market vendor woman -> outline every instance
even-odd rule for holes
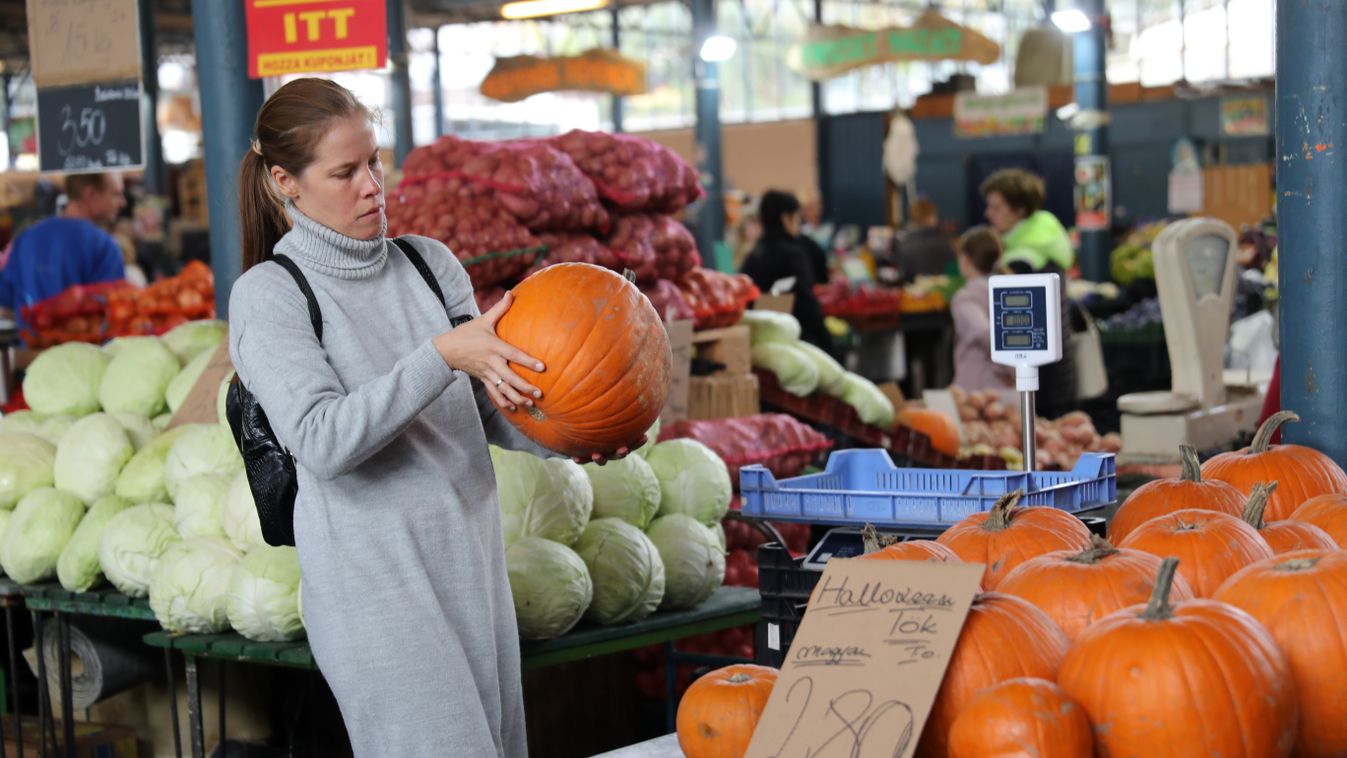
[[[526,406],[540,396],[509,364],[546,367],[495,336],[494,325],[510,306],[511,295],[479,317],[466,271],[441,243],[421,237],[407,238],[428,264],[446,298],[443,305],[401,250],[386,238],[382,165],[369,111],[345,88],[312,77],[288,83],[269,98],[256,118],[256,140],[240,166],[244,269],[230,296],[230,346],[236,372],[264,408],[278,441],[296,458],[298,482],[294,521],[308,634],[316,662],[336,695],[356,756],[523,756],[527,755],[516,621],[503,553],[502,531],[488,443],[549,456],[515,431],[496,409]],[[322,310],[322,339],[314,335],[305,298],[272,253],[293,259],[308,281]]]

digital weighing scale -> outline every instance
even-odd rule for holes
[[[1016,386],[1020,399],[1024,471],[1033,471],[1035,467],[1036,438],[1035,434],[1036,394],[1039,388],[1039,368],[1062,360],[1061,283],[1058,274],[993,275],[989,280],[990,349],[993,362],[1015,368]]]
[[[1252,432],[1261,408],[1262,396],[1251,388],[1227,387],[1223,377],[1225,351],[1236,284],[1236,234],[1230,225],[1212,218],[1194,218],[1171,223],[1152,243],[1152,254],[1172,378],[1171,391],[1134,393],[1120,397],[1122,449],[1119,463],[1164,463],[1177,461],[1179,445],[1188,443],[1201,450],[1230,446],[1242,433]]]

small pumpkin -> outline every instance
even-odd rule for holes
[[[1122,610],[1100,620],[1077,639],[1062,664],[1056,682],[1087,713],[1093,728],[1097,756],[1200,755],[1227,758],[1276,758],[1289,756],[1296,740],[1297,702],[1289,662],[1271,635],[1250,615],[1229,604],[1201,598],[1171,605],[1170,592],[1180,560],[1165,558],[1149,603]]]
[[[908,406],[900,410],[896,418],[896,425],[909,427],[928,436],[931,441],[931,448],[950,457],[958,457],[960,440],[958,429],[952,418],[940,411],[912,406]]]
[[[916,755],[927,758],[947,756],[950,730],[956,718],[981,690],[1011,679],[1023,677],[1034,677],[1052,680],[1069,646],[1064,634],[1046,614],[1022,599],[997,592],[987,592],[976,595],[960,634],[918,745]]]
[[[949,743],[949,758],[987,758],[1030,755],[1039,758],[1086,758],[1093,753],[1092,731],[1086,714],[1055,683],[1039,678],[1026,677],[1008,680],[983,690],[971,699],[955,720],[950,730]]]
[[[511,365],[518,375],[542,391],[534,406],[504,413],[505,417],[530,439],[551,450],[578,458],[634,445],[652,425],[664,407],[671,376],[672,356],[664,325],[648,299],[627,278],[598,266],[582,263],[560,263],[536,271],[513,289],[513,303],[496,325],[496,336],[543,363],[545,371],[537,372],[531,366]]]
[[[1145,602],[1150,595],[1162,560],[1158,557],[1139,550],[1117,548],[1101,538],[1095,537],[1093,547],[1084,551],[1056,551],[1026,561],[1013,570],[998,586],[998,591],[1025,599],[1047,613],[1072,642],[1094,622],[1120,609]],[[1173,597],[1177,600],[1191,600],[1193,595],[1184,579],[1180,577],[1174,582]]]
[[[1264,521],[1265,510],[1271,494],[1277,487],[1277,483],[1256,485],[1244,509],[1243,518],[1247,523],[1254,527],[1267,542],[1273,553],[1278,555],[1300,549],[1337,549],[1337,544],[1327,532],[1312,523],[1290,519],[1268,523]]]
[[[1196,449],[1189,445],[1181,445],[1182,472],[1180,478],[1153,480],[1136,489],[1118,509],[1110,521],[1109,538],[1114,545],[1119,544],[1134,530],[1143,523],[1157,516],[1189,508],[1201,508],[1219,511],[1235,516],[1241,515],[1246,496],[1231,484],[1215,479],[1204,480]]]
[[[1023,491],[1017,490],[1000,498],[989,512],[971,514],[942,533],[936,541],[948,547],[964,562],[985,564],[982,586],[986,590],[994,590],[1002,579],[1014,568],[1028,559],[1059,550],[1087,550],[1091,545],[1091,532],[1080,520],[1064,511],[1048,506],[1018,507]]]
[[[902,542],[896,542],[875,552],[867,553],[859,557],[868,560],[907,560],[957,563],[961,560],[950,548],[934,540],[910,540]]]
[[[1293,411],[1281,411],[1269,417],[1259,429],[1250,447],[1240,451],[1225,453],[1213,457],[1202,466],[1203,477],[1226,481],[1248,496],[1256,483],[1279,481],[1280,487],[1267,506],[1267,519],[1277,521],[1289,518],[1298,505],[1313,497],[1324,494],[1347,492],[1347,473],[1325,454],[1305,446],[1291,444],[1269,445],[1271,437],[1284,422],[1301,420]]]
[[[1180,573],[1196,597],[1209,597],[1230,576],[1243,567],[1260,560],[1272,557],[1272,550],[1255,529],[1241,519],[1224,513],[1198,509],[1187,509],[1154,518],[1133,531],[1119,547],[1143,551],[1162,558],[1173,556],[1181,559]]]
[[[1332,538],[1339,548],[1347,549],[1347,495],[1335,493],[1317,496],[1308,500],[1295,509],[1289,519],[1312,524],[1319,527]]]
[[[776,682],[778,673],[776,669],[752,664],[736,664],[713,671],[696,680],[683,695],[676,717],[676,731],[680,748],[687,758],[738,758],[746,753],[755,729]]]
[[[1298,695],[1300,711],[1295,755],[1307,758],[1327,758],[1347,755],[1347,699],[1342,696],[1343,681],[1347,680],[1347,552],[1332,550],[1297,550],[1246,567],[1226,581],[1212,598],[1242,609],[1259,621],[1287,656]]]

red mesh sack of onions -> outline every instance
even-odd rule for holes
[[[551,265],[556,263],[577,262],[598,265],[622,273],[623,265],[612,250],[591,235],[583,233],[543,233],[538,237],[547,248],[547,253],[540,265]]]
[[[641,291],[645,294],[658,314],[666,321],[681,320],[695,320],[695,314],[676,284],[670,280],[660,279],[652,284],[648,284],[640,286]]]
[[[700,267],[692,270],[677,284],[685,300],[695,314],[694,325],[696,329],[718,328],[733,325],[739,321],[748,305],[762,294],[750,278],[742,274],[732,275]]]
[[[784,414],[760,414],[746,417],[703,420],[686,420],[663,426],[660,433],[660,441],[677,438],[689,438],[697,440],[711,448],[729,467],[733,484],[737,492],[739,484],[739,467],[761,463],[778,478],[794,477],[833,445],[827,437],[792,417]]]
[[[604,201],[623,212],[652,212],[675,213],[703,195],[696,170],[676,153],[664,146],[647,139],[633,136],[574,130],[549,140],[550,144],[566,153],[593,182]]]
[[[611,231],[605,241],[623,265],[635,273],[637,281],[644,283],[662,279],[680,281],[701,262],[692,233],[675,219],[666,215],[633,214],[616,217]]]

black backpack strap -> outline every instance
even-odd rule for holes
[[[297,265],[285,255],[275,254],[272,259],[289,272],[304,295],[307,301],[311,323],[320,344],[323,336],[322,318],[320,307],[310,286],[302,272]]]
[[[403,252],[432,291],[437,296],[443,307],[447,308],[445,297],[436,278],[421,254],[406,240],[400,236],[391,240]]]

